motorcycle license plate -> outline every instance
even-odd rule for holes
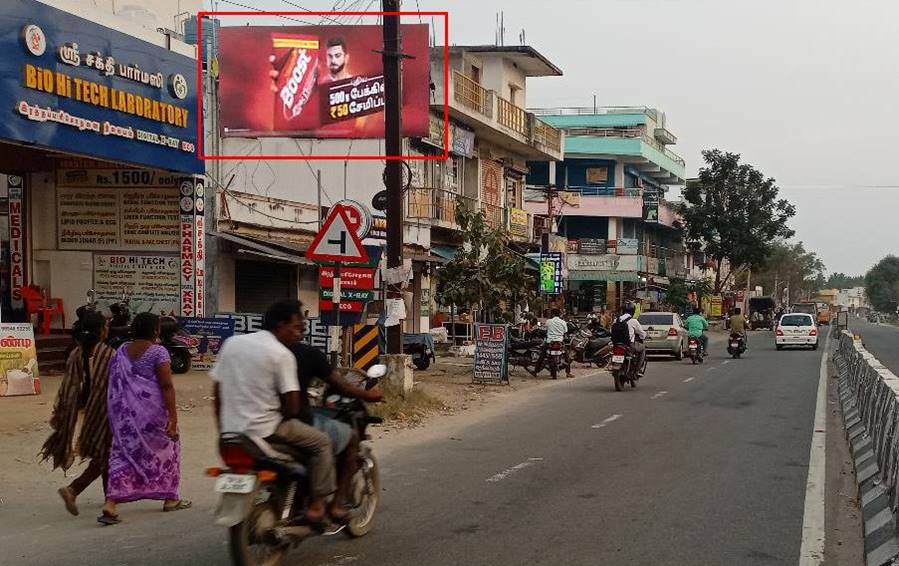
[[[623,364],[625,359],[626,358],[622,355],[614,355],[612,358],[612,363],[619,364]]]
[[[253,491],[256,481],[256,476],[252,475],[232,474],[221,474],[216,480],[215,491],[219,493],[230,493],[247,494]]]
[[[732,342],[731,345],[731,347],[735,349],[739,347],[739,343],[737,342]]]
[[[560,350],[550,350],[549,353],[550,355],[555,356],[559,356],[563,354],[564,353]]]
[[[691,344],[689,347],[690,351],[695,350],[697,349],[697,346]]]

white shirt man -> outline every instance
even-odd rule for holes
[[[629,314],[625,313],[617,319],[622,322],[626,322],[628,326],[630,340],[631,344],[635,344],[637,336],[642,340],[645,340],[647,335],[638,320]]]
[[[295,355],[269,331],[263,330],[252,334],[238,335],[226,340],[217,356],[217,361],[210,376],[219,386],[221,393],[221,409],[220,420],[221,432],[234,432],[264,438],[273,434],[284,418],[281,412],[280,395],[300,390]]]
[[[568,329],[568,325],[557,313],[554,317],[547,320],[547,342],[559,342],[563,341]]]

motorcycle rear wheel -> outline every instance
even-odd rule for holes
[[[621,374],[619,370],[612,373],[614,381],[615,391],[621,391],[623,387]]]
[[[265,542],[266,533],[277,525],[278,512],[271,499],[267,501],[256,503],[245,520],[229,529],[229,548],[233,564],[237,566],[280,566],[287,549],[286,545],[274,546]],[[258,501],[260,489],[252,494],[252,501]]]
[[[173,374],[184,374],[191,370],[192,360],[190,355],[187,351],[181,350],[177,350],[171,353],[171,370]]]
[[[428,369],[430,365],[431,361],[430,357],[425,355],[421,355],[419,356],[413,357],[413,363],[417,369],[423,371]]]

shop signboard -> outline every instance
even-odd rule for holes
[[[179,192],[176,184],[168,187],[121,188],[57,186],[57,242],[59,250],[101,250],[140,251],[149,250],[171,252],[177,251],[179,246]]]
[[[639,248],[639,240],[635,238],[619,238],[617,241],[617,253],[620,255],[633,255],[638,254]]]
[[[529,234],[529,216],[527,211],[515,208],[509,208],[509,232],[513,237],[527,238]]]
[[[508,380],[507,347],[509,326],[504,324],[475,324],[475,331],[476,343],[473,370],[473,379],[474,383],[493,384],[500,384]]]
[[[179,259],[177,255],[154,254],[122,254],[104,253],[93,253],[93,287],[99,307],[103,309],[125,297],[129,298],[132,312],[150,312],[167,315],[179,315],[180,282],[179,277]]]
[[[195,315],[201,317],[205,315],[205,221],[204,213],[205,207],[205,185],[199,177],[194,184],[194,200],[195,218],[194,222],[195,232],[195,255],[194,259],[195,279],[195,287],[196,291],[195,300]]]
[[[196,312],[195,247],[194,204],[194,187],[192,181],[183,181],[180,186],[180,219],[179,242],[180,264],[179,272],[180,276],[180,315],[188,317],[195,316]]]
[[[383,138],[385,134],[383,113],[385,84],[382,65],[383,31],[379,25],[323,25],[319,26],[245,26],[223,27],[218,33],[219,44],[221,121],[225,135],[246,137],[273,136],[324,138]],[[402,25],[404,53],[410,56],[403,63],[403,136],[425,138],[429,135],[430,62],[428,43],[429,32],[427,23]]]
[[[178,319],[183,328],[193,339],[193,345],[198,350],[192,359],[192,368],[199,370],[208,370],[213,367],[218,353],[224,341],[235,334],[235,319],[215,317],[211,318],[178,317]]]
[[[0,397],[40,394],[41,390],[34,333],[34,329],[30,323],[2,323],[0,327]]]
[[[712,295],[710,298],[710,311],[709,313],[710,317],[719,317],[723,316],[723,299],[721,295]]]
[[[196,61],[190,57],[90,21],[35,0],[5,0],[3,4],[4,28],[0,34],[0,50],[4,54],[0,69],[0,107],[12,109],[12,115],[0,122],[0,138],[104,159],[164,168],[190,174],[201,173],[205,167],[196,157],[197,125]]]
[[[601,255],[606,253],[606,239],[587,238],[583,238],[578,241],[578,253],[586,255]]]
[[[26,268],[24,250],[24,178],[17,175],[7,175],[8,203],[9,247],[9,263],[11,299],[12,308],[20,309],[24,306],[21,290],[25,285],[26,277]]]
[[[475,135],[473,131],[467,130],[455,125],[451,127],[452,138],[451,152],[462,157],[471,158],[474,156]]]
[[[215,313],[214,318],[233,321],[235,335],[251,333],[262,330],[264,317],[261,313]],[[327,350],[328,330],[328,326],[322,323],[321,319],[315,318],[310,319],[306,319],[306,330],[303,338],[303,342],[324,352]]]
[[[541,294],[557,295],[562,293],[562,253],[543,253],[540,257],[540,269],[539,290]]]
[[[607,185],[609,178],[609,166],[601,166],[599,167],[590,167],[586,168],[586,181],[588,185]]]

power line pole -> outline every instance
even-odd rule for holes
[[[384,47],[382,55],[385,83],[385,148],[388,159],[386,163],[387,217],[387,269],[401,267],[403,262],[403,233],[404,225],[403,212],[402,153],[402,107],[401,62],[402,54],[400,20],[399,12],[401,0],[383,0],[383,31]],[[402,354],[402,321],[398,325],[387,328],[387,354]]]

